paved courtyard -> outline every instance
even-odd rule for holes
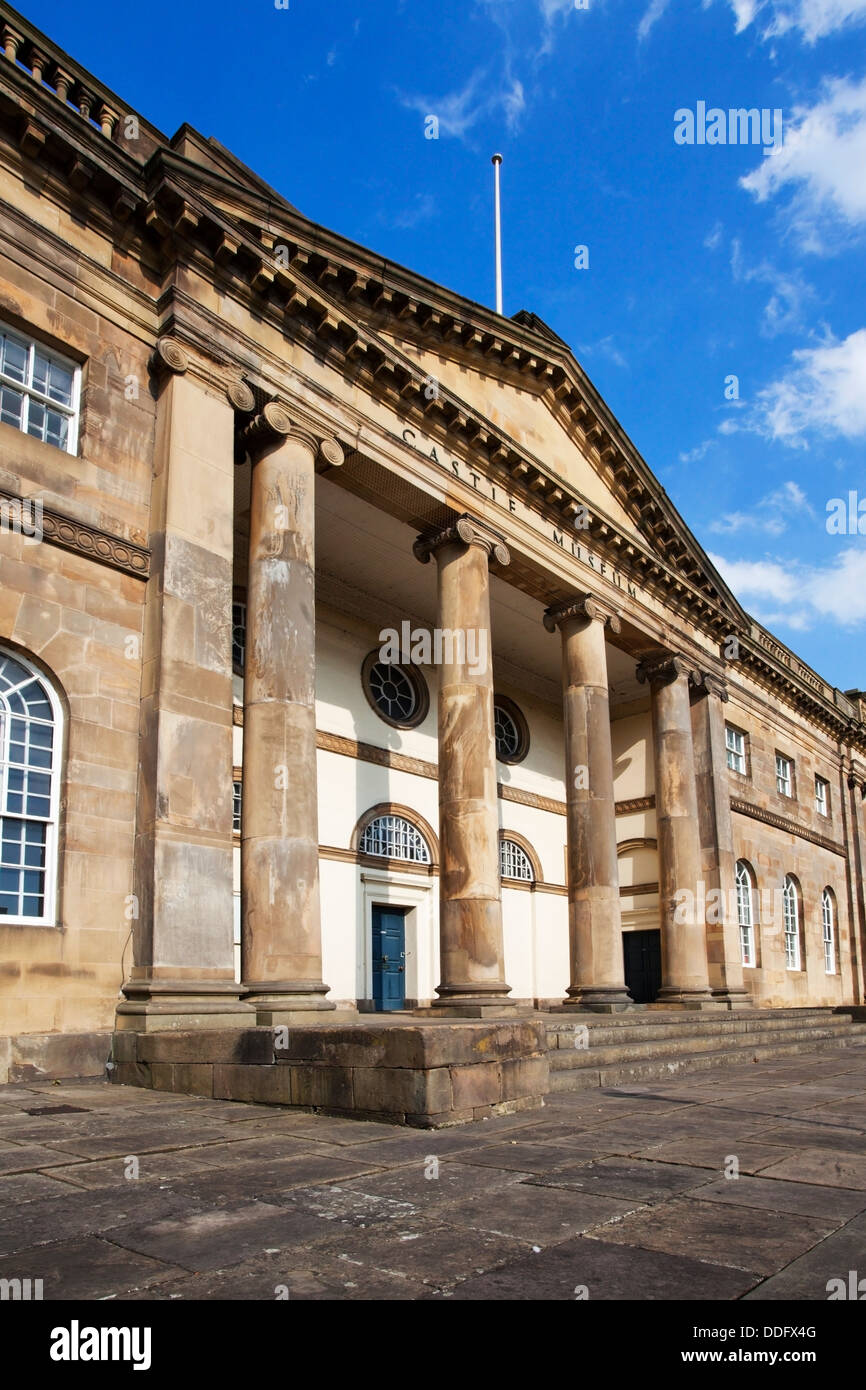
[[[827,1280],[866,1271],[866,1051],[853,1049],[676,1078],[666,1082],[557,1095],[543,1109],[435,1134],[258,1106],[167,1095],[91,1081],[0,1087],[0,1278],[43,1279],[44,1299],[601,1299],[827,1299]]]

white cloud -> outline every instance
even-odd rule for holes
[[[706,249],[715,250],[720,244],[722,240],[724,229],[723,224],[718,220],[704,239],[703,245]]]
[[[417,111],[425,118],[431,114],[438,119],[440,135],[448,135],[463,139],[477,122],[490,108],[490,97],[479,97],[479,90],[486,75],[484,69],[476,69],[462,88],[437,98],[415,95],[398,94],[404,107]]]
[[[650,0],[649,6],[645,11],[638,26],[637,33],[639,41],[645,40],[654,26],[668,8],[669,0]]]
[[[773,559],[757,560],[729,560],[713,553],[709,557],[734,593],[755,616],[768,625],[784,625],[795,630],[805,630],[818,624],[830,622],[848,630],[866,624],[866,547],[848,546],[826,565],[806,565],[786,560],[784,564]]]
[[[708,451],[716,445],[715,439],[707,439],[691,450],[680,452],[678,456],[679,460],[684,463],[692,463],[701,461],[706,455]]]
[[[425,118],[435,116],[439,123],[439,136],[451,136],[463,141],[478,122],[500,110],[504,112],[506,125],[509,131],[515,130],[526,105],[523,83],[512,74],[510,60],[506,60],[504,74],[498,87],[492,86],[488,79],[488,70],[476,69],[462,88],[435,98],[419,94],[398,93],[402,106],[417,111]]]
[[[781,535],[786,531],[790,520],[795,514],[804,513],[814,519],[815,513],[805,493],[795,481],[787,481],[779,488],[760,499],[749,512],[740,511],[727,513],[709,525],[709,531],[720,534],[735,534],[745,531],[755,531],[770,535]]]
[[[796,30],[807,43],[814,44],[819,39],[837,31],[866,22],[866,0],[730,0],[736,19],[736,33],[742,33],[759,14],[767,18],[761,36],[765,41]]]
[[[579,345],[580,354],[590,357],[602,357],[621,367],[628,368],[628,363],[626,359],[617,348],[614,341],[613,335],[608,335],[594,343]]]
[[[388,217],[383,215],[381,219],[387,226],[400,230],[408,230],[433,217],[436,211],[435,199],[429,194],[416,194],[414,200],[404,208]]]
[[[825,250],[818,228],[818,216],[829,217],[849,230],[866,222],[866,77],[858,82],[845,79],[830,79],[825,85],[823,96],[813,107],[795,107],[792,118],[783,125],[783,139],[740,184],[762,202],[785,190],[794,194],[789,211],[806,249]]]
[[[761,324],[762,336],[773,337],[783,332],[791,332],[801,327],[803,322],[803,311],[806,305],[815,298],[815,293],[798,269],[788,273],[780,271],[766,260],[751,268],[746,267],[739,240],[735,239],[732,243],[731,265],[734,281],[744,283],[755,282],[769,284],[773,293],[764,308]]]
[[[759,392],[755,406],[744,427],[791,446],[808,447],[808,434],[839,436],[851,440],[866,438],[866,329],[859,329],[841,342],[831,340],[817,347],[799,350],[792,355],[794,364],[784,376]]]

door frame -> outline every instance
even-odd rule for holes
[[[377,911],[381,914],[391,914],[400,921],[400,930],[402,938],[402,984],[403,996],[399,1011],[405,1011],[406,1007],[406,920],[409,910],[403,905],[388,904],[377,901],[372,906],[371,919],[375,919],[375,915]],[[376,1012],[388,1013],[398,1011],[384,1008],[375,1009],[375,989],[371,988],[371,998]],[[372,967],[372,979],[375,980],[376,971],[375,956],[374,952]],[[381,983],[380,987],[384,1003],[384,989]]]
[[[410,1009],[433,998],[433,983],[436,960],[436,935],[433,930],[435,901],[434,882],[427,878],[391,870],[377,871],[366,869],[360,874],[360,896],[357,987],[357,1005],[360,1012],[373,1012],[372,918],[374,905],[405,909],[405,1008]]]

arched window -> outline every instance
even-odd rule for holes
[[[785,950],[786,969],[799,971],[801,967],[800,934],[799,927],[800,906],[799,893],[796,881],[791,875],[786,875],[783,894]]]
[[[405,817],[389,814],[376,817],[365,827],[359,843],[359,851],[364,854],[424,864],[431,864],[430,849],[420,831]]]
[[[835,902],[833,893],[831,889],[825,888],[822,894],[822,930],[825,970],[826,974],[836,974],[836,941]]]
[[[753,968],[756,964],[755,937],[755,886],[752,872],[746,861],[738,860],[736,866],[737,912],[740,936],[742,966]]]
[[[500,841],[500,873],[502,878],[530,882],[535,881],[535,874],[531,860],[525,849],[515,840],[502,837]]]
[[[55,915],[57,842],[62,724],[60,703],[45,677],[20,656],[0,650],[0,915],[8,922],[54,925]]]

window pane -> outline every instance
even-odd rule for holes
[[[3,349],[2,368],[4,373],[14,380],[24,384],[26,380],[28,350],[26,346],[4,336],[2,343]]]
[[[23,397],[18,393],[5,386],[0,389],[0,419],[4,423],[11,424],[20,429],[22,425]]]
[[[69,427],[69,418],[49,409],[46,413],[45,432],[44,437],[47,442],[61,449],[67,450]]]
[[[51,399],[68,406],[72,406],[74,377],[72,372],[45,357],[37,351],[34,355],[33,386],[48,395]]]

